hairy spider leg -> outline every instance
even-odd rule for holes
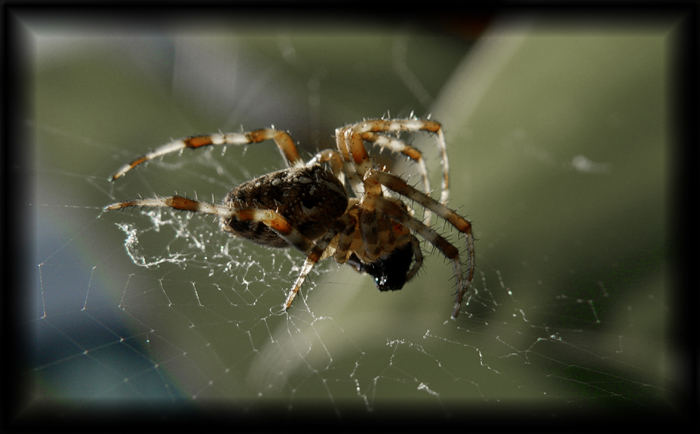
[[[384,213],[392,219],[404,225],[412,230],[428,241],[436,247],[449,259],[453,262],[454,271],[458,280],[458,290],[452,315],[452,318],[456,318],[459,314],[464,293],[469,285],[462,275],[462,266],[459,255],[458,249],[435,231],[418,220],[412,218],[405,213],[400,207],[384,198],[377,199],[377,209]]]
[[[361,177],[371,168],[371,162],[363,143],[363,133],[385,133],[409,131],[410,132],[425,131],[436,135],[436,142],[441,155],[441,161],[443,170],[442,177],[442,187],[440,203],[446,204],[449,197],[449,167],[445,139],[440,122],[428,120],[414,119],[373,119],[349,125],[336,130],[336,140],[342,155],[348,160],[352,159],[357,167],[357,171]],[[340,143],[338,139],[339,130],[344,134],[344,140]],[[344,148],[340,149],[341,144]]]
[[[287,219],[273,210],[250,208],[237,210],[221,205],[198,201],[179,196],[169,196],[135,200],[115,203],[104,207],[105,211],[119,210],[128,207],[161,207],[219,216],[222,220],[234,218],[240,221],[254,221],[261,222],[274,231],[292,246],[304,252],[308,252],[315,247],[315,243],[307,238],[291,225]]]
[[[256,143],[271,139],[276,143],[288,167],[304,164],[293,141],[288,133],[270,128],[265,128],[243,133],[221,133],[193,136],[174,140],[161,146],[121,167],[109,180],[113,181],[123,176],[132,169],[141,164],[159,157],[188,148],[195,149],[211,145],[244,145]]]
[[[419,150],[413,147],[408,146],[401,140],[397,138],[392,138],[384,134],[369,132],[362,133],[362,138],[374,145],[395,152],[400,152],[412,159],[418,166],[423,182],[424,190],[428,195],[430,191],[430,184],[425,163]],[[351,125],[336,129],[336,145],[344,162],[344,171],[348,176],[353,191],[356,197],[362,197],[363,191],[362,172],[358,173],[351,155],[351,151],[347,144],[351,139],[352,132]],[[430,217],[430,212],[428,210],[425,216],[426,222]],[[370,157],[365,152],[366,159]]]
[[[414,259],[414,263],[412,267],[409,271],[406,276],[406,282],[410,281],[421,267],[423,263],[423,255],[418,241],[415,237],[411,236],[411,242]]]
[[[337,128],[335,131],[336,145],[343,161],[343,170],[347,177],[351,189],[355,195],[355,197],[362,197],[363,191],[362,180],[356,169],[356,167],[352,160],[347,142],[346,132],[349,130],[349,126]]]
[[[454,311],[451,317],[456,318],[460,310],[462,300],[472,281],[475,267],[474,248],[474,241],[470,222],[460,216],[454,211],[412,187],[399,177],[388,173],[373,170],[365,178],[366,185],[370,185],[372,190],[377,189],[373,185],[377,183],[385,186],[391,190],[419,203],[447,221],[459,231],[465,234],[467,247],[466,275],[463,275],[458,249],[429,227],[409,215],[396,204],[380,196],[376,196],[372,199],[377,210],[385,212],[389,217],[411,229],[433,244],[447,257],[453,261],[458,282],[458,287]]]
[[[311,250],[309,251],[301,270],[283,305],[283,310],[287,310],[291,305],[309,273],[318,261],[324,258],[330,243],[338,234],[354,228],[354,219],[346,214],[338,219],[335,224],[324,236],[317,240]]]
[[[345,186],[345,174],[343,170],[343,161],[340,155],[336,150],[327,149],[317,153],[317,154],[305,164],[309,167],[321,163],[329,163],[333,175]]]
[[[430,183],[425,162],[420,151],[412,146],[406,144],[400,139],[388,136],[384,134],[370,132],[366,132],[361,135],[363,139],[369,142],[373,145],[378,146],[384,149],[388,149],[393,152],[399,152],[405,155],[411,159],[416,163],[423,182],[423,190],[426,194],[430,195]],[[431,212],[425,208],[423,222],[429,225],[431,217]]]

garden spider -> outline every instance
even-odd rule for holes
[[[137,166],[158,157],[188,148],[194,149],[211,145],[247,145],[272,139],[287,162],[287,168],[260,176],[236,187],[227,194],[222,204],[208,203],[177,196],[140,199],[115,203],[104,207],[107,211],[133,207],[165,207],[219,216],[224,231],[270,247],[294,247],[306,254],[306,260],[283,305],[284,310],[289,308],[306,277],[318,261],[332,256],[339,264],[348,263],[357,271],[372,275],[379,290],[398,290],[417,273],[424,260],[416,235],[430,242],[452,262],[456,278],[457,291],[452,317],[457,317],[465,294],[471,283],[474,272],[474,242],[470,222],[446,206],[448,194],[448,167],[443,133],[439,122],[417,119],[374,119],[348,125],[335,129],[336,150],[323,150],[306,163],[302,160],[292,139],[286,132],[271,128],[239,133],[223,133],[193,136],[172,141],[123,166],[110,178],[113,182]],[[443,165],[441,201],[429,197],[429,182],[421,152],[399,139],[399,133],[425,131],[436,135]],[[364,142],[406,155],[418,165],[423,179],[423,193],[384,168],[379,168],[367,153]],[[465,235],[467,248],[465,254],[430,227],[431,211]],[[401,196],[419,204],[425,209],[424,221],[417,220]],[[384,195],[388,191],[395,192],[392,196]]]

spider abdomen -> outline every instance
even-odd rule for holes
[[[320,165],[291,167],[290,168],[266,174],[241,184],[228,193],[224,200],[224,204],[238,210],[254,208],[273,210],[287,219],[301,234],[310,239],[315,239],[327,232],[336,219],[345,213],[348,203],[348,197],[342,184],[331,172]],[[224,221],[224,230],[253,241],[259,244],[275,247],[286,247],[290,244],[263,223],[255,221],[241,221],[233,218]]]

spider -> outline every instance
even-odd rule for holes
[[[271,128],[238,133],[222,133],[192,136],[171,141],[121,167],[109,180],[113,182],[144,162],[188,148],[195,149],[207,146],[248,145],[273,139],[287,164],[287,168],[269,173],[240,184],[228,193],[221,204],[209,203],[178,196],[139,199],[115,203],[105,207],[106,211],[135,207],[164,207],[219,216],[222,230],[265,246],[276,247],[295,247],[306,255],[305,261],[282,307],[286,311],[291,305],[306,277],[318,261],[331,257],[340,264],[347,263],[357,271],[371,275],[380,291],[397,290],[414,277],[422,265],[423,257],[417,236],[427,240],[452,262],[456,278],[456,298],[451,318],[458,317],[463,298],[471,283],[474,273],[474,241],[470,222],[446,206],[448,195],[448,163],[442,126],[436,121],[410,118],[366,120],[335,129],[336,149],[325,149],[304,163],[289,133]],[[442,192],[440,202],[432,198],[424,161],[421,152],[399,139],[401,133],[424,131],[435,135],[442,159]],[[422,176],[424,193],[371,159],[365,147],[366,143],[403,154],[417,164]],[[465,254],[430,227],[431,211],[465,235],[467,249]],[[417,219],[403,198],[421,205],[425,209],[423,221]]]

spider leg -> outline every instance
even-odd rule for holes
[[[297,278],[293,286],[289,292],[285,301],[282,306],[283,311],[288,310],[304,282],[307,276],[310,272],[317,261],[311,258],[312,257],[307,257]]]
[[[307,276],[315,265],[325,254],[331,241],[339,232],[342,233],[354,228],[354,219],[348,215],[344,215],[337,221],[335,226],[328,231],[324,236],[317,240],[307,256],[300,272],[283,305],[283,310],[287,310],[291,305]]]
[[[179,196],[171,196],[169,197],[160,197],[144,199],[138,199],[129,201],[113,203],[104,207],[104,211],[110,211],[117,210],[129,207],[168,207],[180,210],[216,215],[222,217],[230,217],[232,214],[232,209],[226,206],[193,200]]]
[[[283,131],[269,128],[247,132],[237,133],[218,133],[214,134],[193,136],[174,140],[161,146],[121,167],[109,180],[113,181],[125,175],[128,171],[141,164],[159,157],[188,148],[195,149],[206,146],[213,145],[244,145],[256,143],[271,139],[275,142],[286,161],[289,167],[303,163],[294,143],[289,134]]]
[[[379,211],[383,211],[392,218],[416,232],[440,249],[444,255],[454,262],[458,280],[458,291],[453,318],[458,315],[463,297],[469,287],[473,278],[475,265],[474,250],[474,241],[470,222],[442,204],[412,187],[399,177],[388,173],[374,170],[365,177],[365,182],[371,184],[375,182],[385,186],[391,190],[417,202],[431,210],[454,226],[457,230],[465,234],[467,247],[466,274],[462,276],[462,269],[458,250],[441,236],[424,224],[413,218],[395,204],[381,197],[373,197],[374,205]]]
[[[428,241],[441,251],[446,257],[452,261],[457,281],[458,288],[453,311],[452,318],[456,318],[459,314],[464,295],[469,287],[473,274],[473,262],[467,264],[466,277],[463,273],[463,269],[458,249],[435,231],[407,214],[397,205],[383,198],[377,199],[377,209],[382,212],[390,218],[400,223],[415,232]],[[471,251],[468,255],[471,257]]]
[[[414,259],[414,263],[412,267],[409,271],[406,276],[406,282],[410,281],[421,267],[423,263],[423,257],[418,240],[412,236],[411,238],[411,242]]]
[[[468,235],[471,235],[471,225],[468,220],[462,217],[453,210],[409,185],[405,181],[399,177],[389,173],[374,170],[365,177],[365,181],[373,181],[385,186],[391,190],[419,203],[424,207],[431,210],[441,217],[446,220],[458,230]]]
[[[317,153],[317,154],[305,164],[308,166],[312,166],[316,164],[323,163],[329,163],[334,176],[339,179],[342,184],[345,185],[344,178],[345,174],[343,171],[343,161],[340,155],[337,151],[331,149],[327,149]]]
[[[423,190],[426,194],[430,195],[430,185],[426,165],[421,152],[417,149],[411,146],[407,145],[401,140],[397,138],[390,137],[384,134],[370,132],[366,132],[361,135],[363,139],[373,144],[382,148],[388,149],[393,152],[399,152],[407,156],[416,163],[423,181]],[[424,213],[424,223],[429,225],[431,217],[431,212],[426,209]]]
[[[343,169],[348,179],[350,186],[356,197],[361,197],[363,192],[362,180],[356,169],[356,167],[352,161],[349,149],[347,145],[346,134],[349,129],[349,125],[335,129],[336,146],[344,162]]]
[[[441,125],[436,121],[416,119],[374,119],[360,122],[351,125],[336,129],[336,141],[340,152],[346,160],[354,162],[357,167],[357,172],[362,176],[370,170],[372,164],[363,143],[365,133],[408,132],[424,131],[435,134],[437,138],[437,145],[440,152],[443,171],[442,176],[442,188],[440,202],[446,204],[449,197],[449,167],[444,136]],[[341,141],[339,134],[344,134]]]
[[[242,221],[259,221],[272,229],[292,246],[304,252],[310,251],[316,244],[293,227],[285,217],[272,210],[251,208],[238,210],[222,205],[198,201],[179,196],[169,196],[135,200],[110,204],[104,208],[106,212],[131,207],[145,207],[168,208],[219,216],[222,220],[233,218]]]

